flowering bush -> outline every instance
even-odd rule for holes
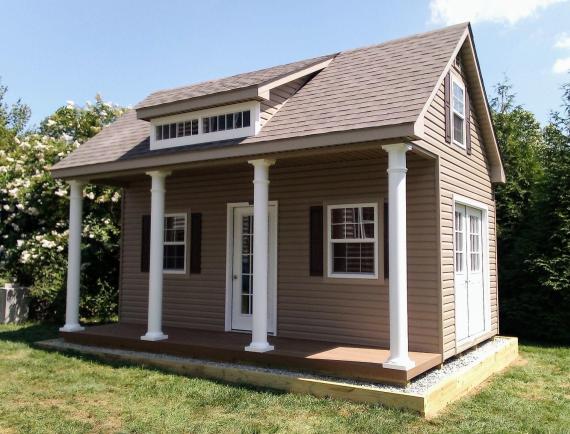
[[[40,319],[62,320],[65,309],[65,296],[67,253],[69,188],[66,182],[52,178],[49,168],[124,112],[120,107],[104,102],[98,95],[95,102],[79,107],[70,101],[42,122],[39,128],[29,131],[22,131],[25,124],[15,111],[17,107],[9,108],[1,102],[6,88],[0,95],[0,266],[3,274],[31,288],[33,314]],[[119,221],[120,215],[120,192],[114,188],[92,185],[87,185],[84,192],[82,255],[82,294],[80,307],[82,316],[106,318],[115,314],[117,306]]]

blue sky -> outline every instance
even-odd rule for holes
[[[559,106],[561,84],[570,80],[570,75],[565,72],[570,66],[570,0],[501,0],[351,1],[233,1],[211,0],[204,2],[155,0],[86,2],[66,0],[40,1],[19,0],[15,1],[0,0],[2,51],[0,57],[0,78],[9,88],[8,101],[20,98],[32,107],[32,121],[36,123],[70,99],[81,105],[99,93],[107,100],[123,105],[133,105],[152,91],[229,75],[338,51],[373,44],[471,19],[487,91],[492,94],[494,85],[506,74],[513,83],[519,101],[545,121],[550,110]]]

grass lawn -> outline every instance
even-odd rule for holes
[[[32,348],[33,341],[54,337],[57,329],[42,325],[0,326],[0,432],[44,433],[49,432],[225,432],[383,432],[505,432],[570,432],[570,349],[521,344],[520,351],[524,360],[502,375],[493,378],[488,386],[475,395],[460,401],[435,420],[426,421],[411,413],[369,405],[256,389],[185,377],[139,367],[106,363],[87,357],[49,352]]]

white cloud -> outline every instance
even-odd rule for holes
[[[449,25],[467,21],[476,22],[490,21],[493,22],[506,22],[510,24],[514,24],[520,20],[535,15],[541,9],[556,3],[564,2],[567,0],[459,0],[430,0],[431,21],[435,23]]]
[[[570,34],[569,36],[566,32],[562,32],[564,33],[560,34],[556,42],[555,43],[555,47],[558,48],[570,48]]]
[[[561,58],[556,60],[552,68],[552,72],[556,74],[564,74],[569,72],[570,70],[570,57],[565,57],[567,58]]]

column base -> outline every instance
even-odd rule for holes
[[[58,330],[61,332],[74,332],[81,331],[85,330],[85,328],[81,326],[81,325],[77,323],[78,324],[66,324]]]
[[[164,340],[168,339],[168,336],[161,332],[148,332],[143,336],[141,336],[140,340],[151,341],[157,341]]]
[[[249,345],[245,347],[245,351],[262,353],[274,350],[274,346],[270,345],[266,342],[264,343],[252,343]]]
[[[401,357],[399,358],[389,358],[388,361],[382,364],[383,367],[389,369],[402,370],[407,371],[415,367],[415,362],[407,357]]]

